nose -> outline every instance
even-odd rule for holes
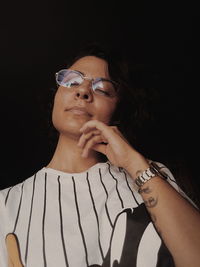
[[[78,99],[82,99],[88,102],[91,102],[93,98],[93,96],[91,86],[91,82],[89,81],[84,81],[81,85],[77,87],[77,89],[75,93],[75,98]]]

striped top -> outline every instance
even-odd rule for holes
[[[97,163],[86,171],[79,173],[68,173],[44,167],[23,182],[0,191],[0,267],[8,267],[8,258],[18,266],[35,267],[95,267],[99,266],[108,267],[118,266],[137,267],[174,266],[171,256],[154,227],[141,197],[134,188],[133,181],[125,170],[115,166],[108,161],[104,163]],[[168,175],[168,182],[183,194],[178,187],[170,171],[163,165],[163,169]]]

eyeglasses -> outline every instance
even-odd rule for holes
[[[118,89],[117,87],[117,83],[111,80],[104,78],[97,78],[93,79],[86,76],[81,73],[81,72],[73,70],[67,69],[63,69],[56,73],[56,81],[58,85],[68,88],[76,87],[82,84],[84,80],[89,80],[93,83],[91,87],[93,91],[95,94],[107,97],[115,97],[117,94]]]

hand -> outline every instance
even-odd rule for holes
[[[92,149],[106,155],[108,159],[113,165],[117,166],[122,167],[133,174],[134,177],[138,170],[149,168],[147,162],[142,155],[135,150],[128,142],[121,133],[116,126],[109,126],[97,120],[91,120],[86,122],[80,130],[82,134],[77,145],[83,149],[82,156],[87,157],[90,150]]]

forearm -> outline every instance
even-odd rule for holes
[[[173,257],[177,267],[182,267],[189,266],[198,267],[200,260],[200,215],[199,211],[195,208],[186,200],[169,184],[160,177],[154,177],[144,184],[141,188],[140,192],[148,211],[157,230],[161,236],[166,245],[170,251]],[[136,174],[134,171],[131,175],[135,180]],[[146,169],[146,162],[144,162],[144,166],[143,170]]]

